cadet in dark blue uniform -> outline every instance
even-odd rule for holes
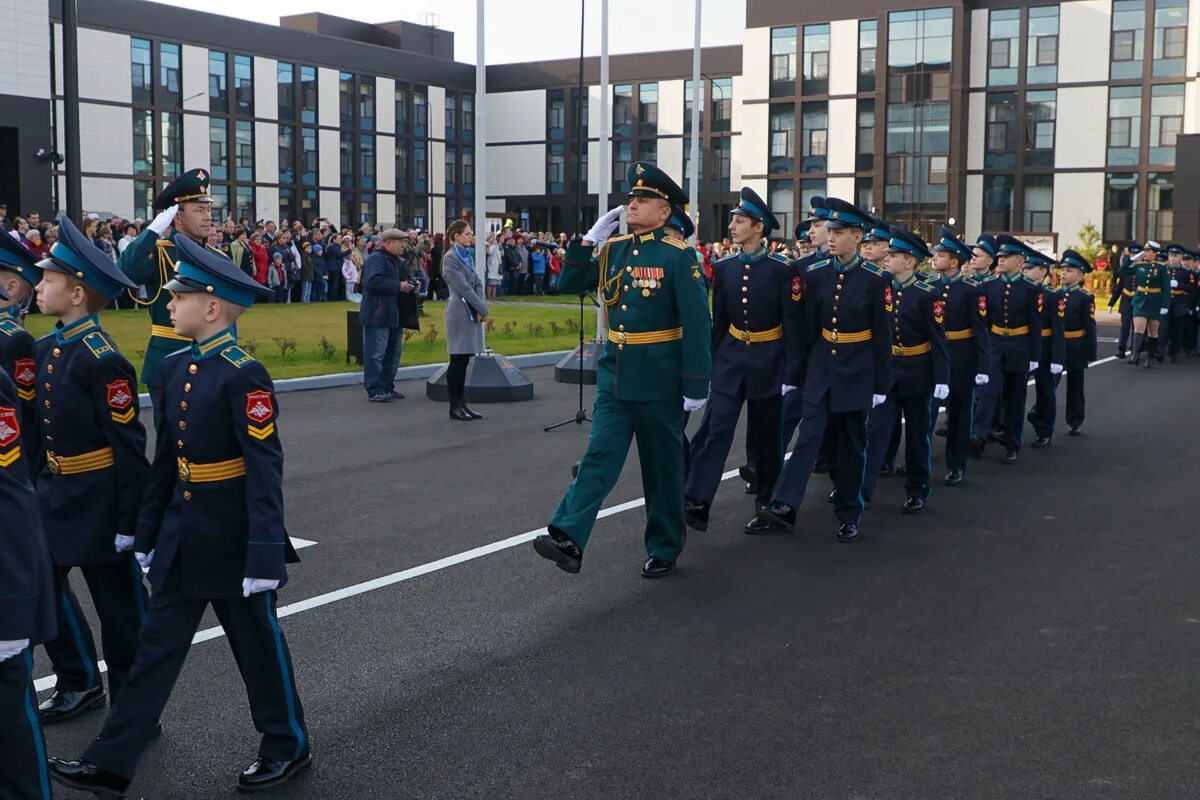
[[[883,219],[873,217],[866,229],[860,252],[865,260],[882,269],[886,269],[885,261],[891,237],[891,225]],[[896,459],[901,442],[902,424],[902,409],[896,404],[895,409],[895,421],[880,471],[880,475],[890,473],[894,470],[902,475],[903,467],[896,471]],[[834,457],[831,438],[827,435],[818,464],[822,461],[831,462]],[[832,493],[829,502],[835,501]],[[816,471],[822,471],[819,465]]]
[[[1134,291],[1136,266],[1128,252],[1140,252],[1141,248],[1137,242],[1132,242],[1126,252],[1122,252],[1116,264],[1109,265],[1113,273],[1112,287],[1108,307],[1110,313],[1119,303],[1120,325],[1116,356],[1120,359],[1126,358],[1132,327],[1132,302]]]
[[[951,228],[942,226],[940,242],[935,247],[931,266],[940,274],[934,287],[943,301],[943,321],[950,364],[949,396],[946,401],[946,465],[948,470],[943,483],[952,487],[960,485],[964,480],[971,441],[975,392],[989,383],[990,361],[990,331],[986,321],[986,304],[979,281],[962,273],[961,267],[972,258],[971,248],[960,240]]]
[[[1171,297],[1166,323],[1167,329],[1166,342],[1160,337],[1158,357],[1161,362],[1163,351],[1168,352],[1171,363],[1177,363],[1179,353],[1183,346],[1186,323],[1191,314],[1198,288],[1197,274],[1184,263],[1186,252],[1179,244],[1172,244],[1168,246],[1169,281]]]
[[[924,510],[930,495],[931,448],[930,435],[931,403],[949,397],[950,368],[943,325],[944,301],[931,285],[919,280],[915,274],[916,266],[932,255],[919,236],[899,226],[892,226],[885,268],[892,277],[891,320],[891,378],[884,402],[873,409],[868,424],[868,452],[862,495],[867,503],[871,501],[896,421],[896,409],[900,409],[904,419],[905,445],[905,480],[906,498],[901,511],[914,515]]]
[[[276,616],[277,589],[287,582],[286,562],[297,560],[285,530],[282,488],[283,454],[276,425],[279,411],[267,369],[237,346],[236,319],[256,298],[270,293],[225,259],[181,236],[176,242],[179,258],[176,276],[163,287],[175,295],[168,308],[176,333],[194,339],[194,344],[167,356],[162,362],[161,409],[157,423],[155,457],[137,529],[136,553],[148,570],[154,593],[142,632],[136,662],[99,735],[78,761],[51,760],[51,777],[72,788],[123,795],[136,769],[140,755],[166,704],[205,611],[211,605],[224,631],[244,682],[255,727],[262,735],[258,757],[239,777],[239,789],[256,791],[285,781],[310,764],[309,740],[287,645]]]
[[[805,278],[805,325],[815,332],[804,363],[788,362],[783,383],[794,386],[803,374],[803,386],[794,390],[802,393],[803,409],[796,446],[774,488],[772,502],[746,526],[746,533],[757,534],[793,527],[797,508],[802,503],[827,424],[833,427],[837,444],[835,513],[841,524],[837,539],[848,542],[857,539],[863,505],[862,482],[866,456],[867,417],[872,407],[883,402],[890,384],[892,280],[882,270],[864,261],[858,251],[869,215],[844,201],[830,197],[824,202],[830,215],[824,226],[828,229],[830,258],[810,266]]]
[[[50,559],[40,522],[35,493],[28,476],[29,459],[23,451],[21,405],[15,384],[4,371],[0,371],[0,518],[4,523],[0,530],[0,640],[0,752],[4,761],[0,771],[0,796],[6,800],[49,799],[51,795],[47,773],[44,739],[38,717],[31,648],[54,637],[56,624]],[[0,300],[9,300],[7,292],[0,286]],[[0,239],[10,237],[0,231]]]
[[[769,253],[765,238],[780,225],[768,205],[750,188],[742,188],[740,202],[730,215],[729,234],[742,251],[713,264],[713,314],[712,373],[709,398],[702,427],[705,436],[693,441],[691,465],[685,488],[685,513],[689,527],[706,531],[711,503],[721,479],[743,404],[747,405],[747,424],[754,447],[752,468],[758,482],[756,509],[766,504],[783,464],[781,385],[787,348],[791,360],[798,360],[802,353],[802,277],[793,274],[790,259]]]
[[[1035,404],[1026,417],[1035,430],[1036,438],[1031,446],[1037,450],[1051,446],[1057,411],[1056,389],[1061,379],[1065,357],[1065,345],[1063,335],[1063,318],[1065,313],[1066,297],[1050,286],[1046,280],[1053,262],[1043,254],[1035,252],[1033,257],[1027,261],[1023,271],[1027,277],[1041,287],[1043,294],[1041,306],[1042,342],[1038,367],[1034,372]]]
[[[976,387],[972,426],[972,445],[973,455],[978,458],[982,457],[985,445],[994,429],[994,420],[999,404],[998,397],[1003,388],[1002,383],[989,381]],[[981,234],[973,248],[970,262],[971,276],[981,288],[987,280],[994,277],[993,267],[996,261],[997,251],[996,238],[990,234]],[[989,366],[994,366],[996,356],[995,343],[989,340]],[[983,302],[986,311],[986,294],[980,289],[985,298]]]
[[[996,237],[998,260],[996,274],[982,284],[992,341],[992,372],[989,385],[1002,386],[998,398],[1003,428],[1002,441],[1005,451],[1000,463],[1015,464],[1022,443],[1027,390],[1027,375],[1038,368],[1042,345],[1042,329],[1041,314],[1043,298],[1041,286],[1021,273],[1027,259],[1036,256],[1036,252],[1015,237],[1003,234]]]
[[[24,455],[29,465],[39,464],[41,448],[39,425],[40,415],[36,413],[36,364],[33,351],[34,339],[23,327],[23,312],[33,295],[34,288],[41,278],[41,270],[36,266],[37,259],[9,235],[0,235],[0,288],[7,293],[9,299],[0,301],[0,368],[13,379],[22,412],[22,432]]]
[[[140,421],[136,372],[109,335],[101,329],[97,312],[133,283],[65,217],[59,220],[60,238],[49,257],[38,263],[44,274],[36,289],[39,308],[46,314],[60,318],[54,331],[35,342],[37,406],[44,451],[36,484],[43,525],[55,567],[58,635],[44,645],[57,677],[55,694],[40,707],[43,723],[60,722],[103,703],[104,694],[93,636],[67,578],[72,568],[80,567],[99,617],[110,692],[115,699],[133,660],[147,597],[141,573],[131,550],[147,468],[145,431]]]
[[[1069,436],[1079,436],[1085,416],[1084,371],[1098,357],[1097,330],[1095,319],[1095,297],[1082,286],[1084,275],[1092,271],[1092,265],[1077,251],[1069,249],[1064,252],[1061,262],[1063,287],[1060,293],[1064,301],[1063,325],[1065,342],[1065,359],[1064,364],[1067,385],[1065,415]]]

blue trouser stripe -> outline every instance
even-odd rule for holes
[[[96,666],[91,659],[85,646],[80,626],[72,605],[70,596],[65,587],[62,592],[63,596],[64,612],[67,618],[73,640],[79,653],[81,662],[86,666],[89,688],[97,685],[97,678],[95,672]]]
[[[39,778],[42,796],[46,800],[50,800],[51,796],[48,774],[48,769],[43,737],[37,712],[34,703],[34,692],[33,663],[31,649],[27,647],[24,652],[24,658],[28,674],[28,685],[25,696],[25,710],[34,739],[35,752],[37,757]]]
[[[144,622],[146,616],[145,599],[143,579],[141,568],[135,557],[130,559],[134,583],[135,602],[139,623]]]
[[[292,691],[292,681],[283,647],[282,635],[275,614],[272,602],[273,591],[264,592],[265,598],[267,618],[275,639],[276,650],[281,672],[282,682],[286,701],[289,725],[297,739],[297,747],[292,759],[298,758],[303,751],[306,741],[305,735],[296,717],[295,710],[295,702]]]

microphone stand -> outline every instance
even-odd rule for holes
[[[591,422],[584,404],[584,363],[586,355],[584,349],[584,307],[585,299],[591,299],[595,304],[595,299],[585,292],[579,296],[579,317],[578,340],[579,344],[578,371],[578,383],[579,389],[577,410],[574,416],[544,427],[544,432],[548,432],[573,423],[579,426],[585,422]]]

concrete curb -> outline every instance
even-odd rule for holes
[[[278,380],[274,382],[275,390],[280,393],[303,391],[361,385],[364,372],[360,371],[299,378]],[[564,356],[575,351],[572,349],[519,355],[507,357],[517,368],[529,368],[553,366]],[[396,380],[419,380],[428,378],[447,363],[442,362],[399,368],[396,374]],[[151,408],[149,393],[140,393],[139,402],[141,408]]]

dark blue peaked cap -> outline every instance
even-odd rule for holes
[[[825,219],[826,228],[835,229],[853,227],[864,228],[872,219],[869,214],[850,203],[839,198],[825,198],[825,208],[828,213]]]
[[[810,212],[805,221],[809,223],[816,221],[822,221],[828,219],[829,213],[826,207],[826,198],[822,196],[813,196],[810,200]]]
[[[955,256],[960,262],[969,260],[972,255],[972,249],[959,239],[955,231],[948,226],[941,226],[940,239],[933,247],[934,252],[948,252]]]
[[[40,268],[73,276],[89,288],[109,298],[114,298],[124,289],[134,289],[138,286],[126,276],[107,255],[92,243],[74,224],[68,217],[62,216],[57,221],[59,228],[59,240],[51,250],[50,256],[36,264]]]
[[[926,244],[919,235],[900,226],[894,226],[890,228],[891,236],[888,249],[889,253],[906,253],[913,256],[919,261],[924,261],[932,255]]]
[[[1014,254],[1021,255],[1028,260],[1035,260],[1040,257],[1040,253],[1027,245],[1016,237],[1006,234],[1001,234],[996,237],[996,244],[997,256],[1009,254]]]
[[[683,235],[683,238],[687,239],[691,237],[695,231],[695,226],[690,217],[682,207],[678,205],[672,205],[671,210],[671,216],[668,222],[670,226],[679,229]]]
[[[273,291],[247,276],[228,259],[197,244],[187,236],[178,236],[175,240],[179,258],[175,277],[163,287],[170,291],[207,293],[235,304],[246,307],[253,305],[256,296],[270,297]]]
[[[997,254],[997,246],[995,236],[985,233],[980,235],[975,245],[989,254],[994,259]]]
[[[876,217],[869,217],[869,221],[865,226],[866,231],[863,242],[888,242],[891,237],[891,226],[883,219]]]
[[[41,279],[41,269],[37,267],[38,259],[23,246],[12,236],[6,232],[0,231],[0,269],[14,272],[19,276],[35,286]]]
[[[740,214],[748,217],[753,220],[764,224],[764,235],[768,235],[774,230],[779,230],[781,226],[767,203],[750,187],[742,187],[740,194],[740,203],[732,210],[731,214]]]
[[[1060,261],[1061,265],[1065,267],[1075,267],[1080,269],[1085,273],[1091,272],[1093,268],[1086,258],[1076,251],[1068,248],[1064,252]]]
[[[805,219],[798,223],[795,227],[795,238],[801,242],[811,242],[810,233],[811,220]]]

